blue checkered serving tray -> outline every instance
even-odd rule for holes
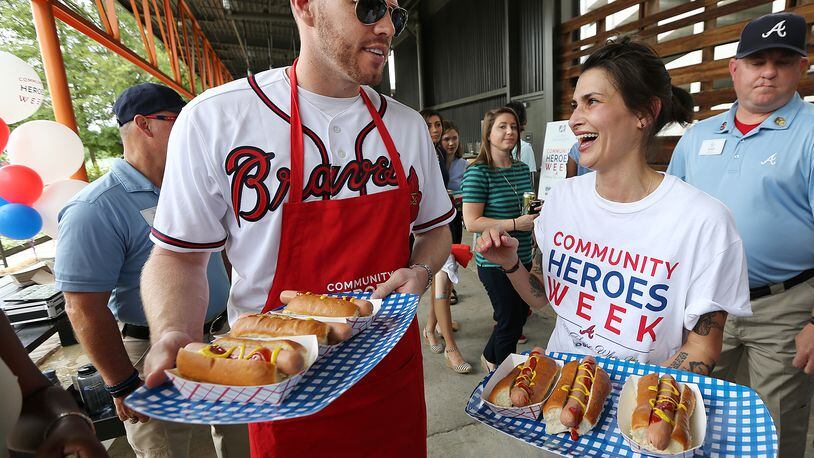
[[[465,410],[468,415],[489,426],[532,445],[563,456],[590,457],[638,457],[643,455],[633,451],[625,442],[617,424],[616,412],[622,388],[629,375],[643,375],[654,372],[671,374],[680,382],[695,383],[701,390],[707,415],[706,437],[703,446],[694,453],[698,456],[725,457],[735,456],[764,457],[775,457],[777,453],[777,435],[772,419],[763,402],[754,391],[747,387],[709,377],[653,365],[601,357],[595,358],[610,376],[612,387],[610,398],[596,427],[576,441],[572,441],[567,433],[547,435],[542,421],[505,417],[495,413],[480,399],[483,390],[493,373],[486,377],[475,389],[469,399]],[[583,356],[567,353],[547,353],[551,357],[566,362]]]
[[[383,300],[380,312],[366,329],[345,343],[340,345],[316,361],[304,375],[301,381],[280,405],[257,404],[236,402],[193,401],[184,398],[176,388],[169,383],[153,389],[140,388],[126,399],[126,404],[135,411],[157,419],[194,424],[238,424],[295,418],[311,415],[322,410],[372,370],[391,350],[402,337],[416,314],[419,296],[410,294],[392,294]],[[370,293],[359,293],[352,296],[366,299]]]

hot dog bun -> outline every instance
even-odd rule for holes
[[[518,365],[505,377],[497,383],[487,399],[492,404],[503,407],[512,407],[512,401],[510,393],[515,380],[520,373],[522,365]]]
[[[636,406],[632,414],[631,423],[631,437],[638,443],[642,444],[647,442],[648,429],[653,406],[655,402],[658,392],[659,379],[657,373],[652,373],[638,379]]]
[[[510,394],[513,407],[522,407],[533,404],[537,404],[543,401],[548,393],[558,374],[559,370],[558,364],[552,359],[545,356],[543,348],[535,347],[531,352],[526,362],[522,365],[520,373],[515,380]]]
[[[281,301],[286,304],[283,313],[321,317],[346,318],[365,316],[371,316],[373,309],[372,303],[366,300],[349,297],[334,297],[326,295],[320,295],[307,292],[283,291],[280,296]]]
[[[326,323],[311,319],[300,319],[279,314],[252,314],[239,317],[232,326],[229,335],[233,337],[262,339],[272,337],[282,337],[302,335],[316,335],[319,345],[333,345],[349,339],[352,335],[352,329],[349,325],[341,323]]]
[[[680,453],[689,449],[692,443],[690,425],[690,419],[694,412],[696,404],[695,394],[686,384],[683,388],[678,408],[676,412],[674,429],[672,431],[670,444],[666,452],[675,454]]]
[[[546,434],[556,434],[569,430],[560,421],[561,412],[566,402],[568,397],[579,367],[580,362],[575,360],[567,363],[563,366],[560,377],[551,394],[543,406],[543,414],[546,425]]]
[[[305,361],[302,346],[295,342],[285,341],[268,342],[245,339],[227,339],[217,339],[213,344],[191,343],[179,350],[176,359],[176,365],[181,376],[190,380],[226,385],[245,386],[252,386],[274,384],[304,369]]]

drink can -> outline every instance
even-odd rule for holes
[[[530,206],[530,203],[535,200],[536,200],[536,194],[533,192],[524,192],[523,197],[523,212],[524,214],[528,214]]]

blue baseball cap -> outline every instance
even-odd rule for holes
[[[740,59],[746,57],[754,53],[768,49],[777,48],[788,49],[806,58],[806,31],[807,27],[805,18],[799,15],[791,13],[776,13],[762,16],[751,21],[745,26],[742,31],[735,58]]]
[[[179,113],[186,103],[177,92],[166,86],[153,83],[143,83],[125,89],[118,97],[113,106],[113,111],[116,116],[119,127],[133,120],[136,115],[147,115],[163,111]]]

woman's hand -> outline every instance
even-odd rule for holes
[[[515,219],[515,226],[517,231],[521,231],[526,232],[532,231],[534,227],[534,220],[540,215],[536,214],[530,214],[526,215],[523,215]]]
[[[515,265],[518,260],[517,249],[519,244],[518,240],[510,236],[506,232],[502,232],[495,228],[491,228],[483,233],[477,240],[476,247],[476,251],[481,254],[489,261],[499,265],[505,269],[509,269]]]

